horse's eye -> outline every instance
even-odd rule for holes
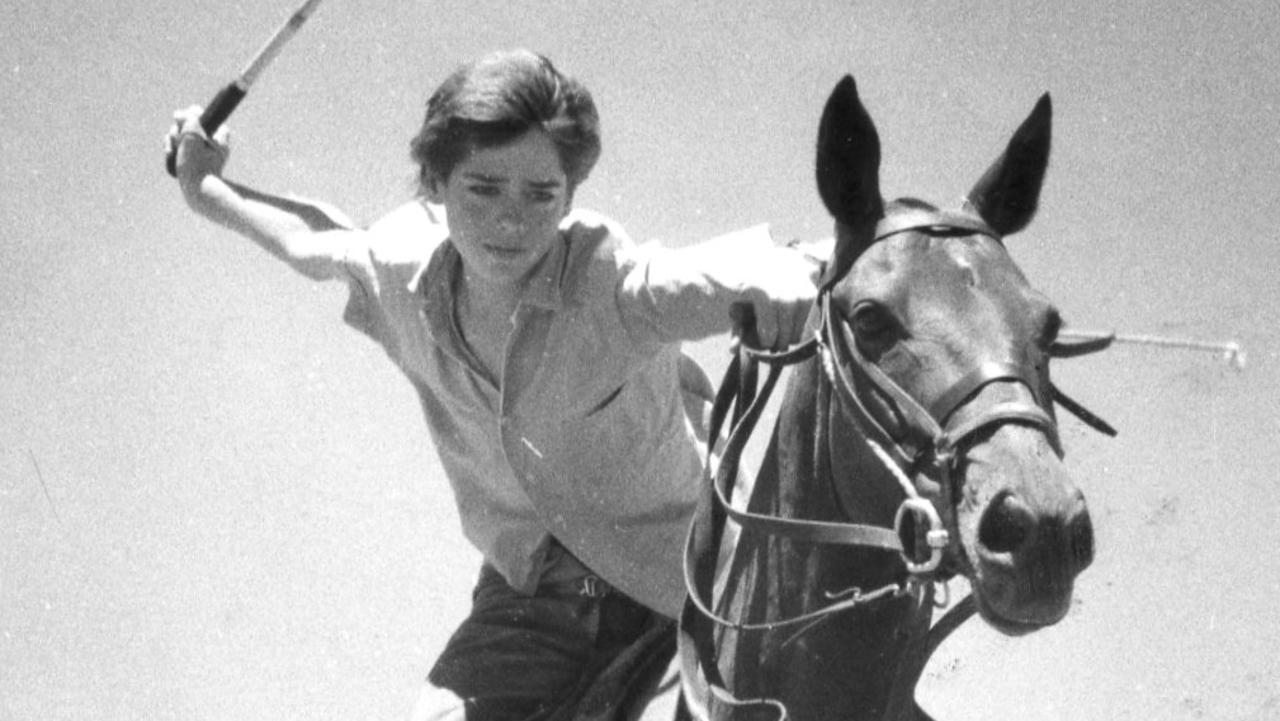
[[[851,315],[851,326],[857,339],[865,343],[873,343],[882,342],[896,327],[896,321],[888,309],[877,303],[865,301],[855,306]]]

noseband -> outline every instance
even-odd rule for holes
[[[832,288],[839,277],[826,277],[818,295],[820,324],[813,338],[783,353],[760,352],[739,341],[714,403],[709,429],[707,466],[710,492],[702,503],[686,543],[685,572],[688,600],[681,622],[684,627],[704,627],[703,619],[737,631],[770,630],[815,622],[836,613],[885,597],[918,596],[936,579],[947,548],[958,541],[956,510],[958,468],[966,445],[981,433],[1008,423],[1029,426],[1043,433],[1059,458],[1063,452],[1052,408],[1054,401],[1100,432],[1115,436],[1114,429],[1049,384],[1051,398],[1041,398],[1038,371],[1028,363],[1009,359],[987,360],[962,377],[927,408],[861,353],[832,307]],[[835,390],[842,409],[899,484],[905,496],[896,513],[893,528],[864,524],[796,519],[735,509],[730,500],[742,452],[784,368],[813,359],[819,355],[825,377]],[[856,588],[828,595],[834,603],[799,616],[758,622],[737,621],[721,617],[709,606],[725,519],[733,519],[742,529],[802,542],[875,548],[898,553],[906,569],[906,581],[867,592]],[[882,221],[873,243],[910,231],[939,237],[981,235],[1001,239],[987,224],[967,214],[920,210]],[[700,667],[709,684],[704,688],[685,678],[685,693],[700,699],[709,691],[726,704],[780,704],[771,700],[740,701],[724,690],[713,663],[697,663],[694,654],[704,659],[715,658],[710,633],[686,630],[689,643],[681,642],[685,677]],[[1030,390],[1030,400],[1002,401],[955,422],[959,410],[992,383],[1018,383]],[[922,653],[925,661],[947,634],[975,612],[971,596],[956,606],[930,632]],[[910,478],[921,473],[939,483],[946,518],[920,494]],[[895,436],[870,409],[868,400],[874,393],[900,422],[903,432]],[[1108,347],[1105,342],[1064,346],[1055,344],[1050,356],[1073,357]],[[733,419],[717,465],[713,464],[712,451],[731,410]],[[851,504],[845,483],[834,487],[847,516]],[[764,383],[758,388],[758,364],[770,368]]]

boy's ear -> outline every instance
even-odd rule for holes
[[[434,204],[443,204],[444,200],[444,187],[447,183],[437,175],[433,174],[423,178],[422,186],[425,192],[427,200]]]

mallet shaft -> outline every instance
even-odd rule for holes
[[[231,114],[245,96],[252,85],[319,5],[322,0],[306,0],[273,35],[263,47],[257,52],[238,77],[219,91],[201,114],[200,123],[206,134],[212,136]],[[172,148],[166,158],[166,168],[170,175],[176,175],[176,148]]]

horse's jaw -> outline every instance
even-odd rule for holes
[[[1021,635],[1059,622],[1070,611],[1075,577],[1093,560],[1093,531],[1085,501],[1043,433],[1031,428],[1009,423],[966,452],[962,499],[957,508],[957,525],[976,606],[982,618],[994,628],[1008,635]]]

